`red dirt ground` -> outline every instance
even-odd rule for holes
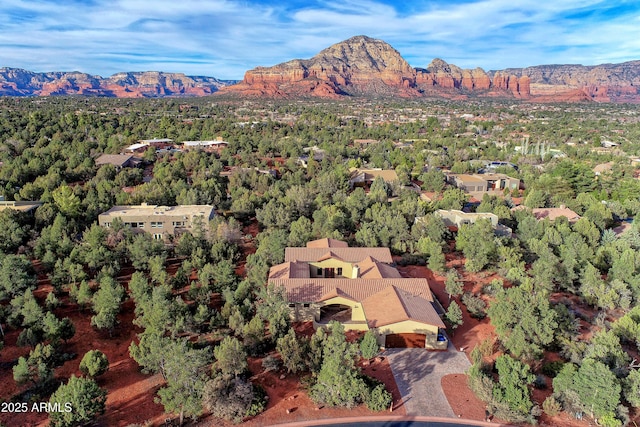
[[[61,306],[53,312],[60,318],[69,317],[76,328],[76,334],[67,344],[63,344],[62,351],[66,353],[75,353],[76,357],[55,369],[55,378],[65,382],[71,375],[82,376],[78,366],[84,354],[89,350],[97,349],[105,353],[110,364],[109,371],[97,379],[98,384],[107,390],[106,413],[97,420],[100,425],[124,427],[133,423],[143,423],[148,422],[158,425],[164,421],[165,417],[163,407],[159,404],[154,403],[154,395],[163,382],[159,375],[151,376],[142,374],[136,362],[130,358],[128,348],[140,330],[131,323],[134,317],[132,300],[128,300],[123,304],[121,312],[118,317],[119,323],[111,337],[106,333],[96,331],[90,324],[90,319],[93,313],[89,310],[82,312],[77,305],[70,302],[68,296],[60,296]],[[20,391],[25,390],[28,386],[18,386],[13,379],[12,366],[20,356],[27,356],[31,348],[16,347],[16,341],[20,331],[10,330],[5,337],[5,346],[0,355],[0,382],[3,386],[0,391],[0,399],[7,399]],[[20,426],[44,426],[48,424],[48,416],[44,413],[29,413],[27,414],[0,414],[0,420],[9,427]],[[45,276],[40,275],[37,289],[33,294],[42,301],[52,289]],[[127,274],[119,277],[118,281],[124,284],[129,280],[131,271]],[[48,401],[48,397],[43,397],[41,401]]]

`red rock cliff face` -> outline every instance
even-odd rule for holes
[[[230,86],[221,90],[220,94],[282,96],[313,96],[334,98],[346,95],[371,94],[378,95],[420,96],[416,87],[416,72],[400,55],[397,51],[385,42],[364,36],[357,36],[343,42],[333,45],[307,60],[296,59],[271,67],[259,67],[246,72],[243,81],[236,85]]]

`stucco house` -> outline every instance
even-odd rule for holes
[[[463,225],[473,224],[478,220],[482,218],[487,219],[490,221],[496,235],[510,237],[512,234],[512,229],[499,223],[499,217],[492,213],[475,213],[465,212],[458,210],[440,210],[435,210],[434,214],[442,218],[446,226],[459,228]],[[416,222],[420,221],[421,217],[417,217],[415,221]]]
[[[520,185],[520,179],[509,177],[508,175],[496,173],[476,174],[459,174],[447,173],[447,181],[466,192],[485,192],[510,190],[519,189]]]
[[[347,242],[331,239],[321,239],[307,243],[307,247],[290,247],[285,249],[285,262],[270,268],[268,283],[285,288],[293,321],[312,321],[315,328],[326,326],[333,319],[343,324],[347,330],[374,331],[377,335],[379,345],[387,347],[419,347],[431,349],[447,349],[447,340],[442,331],[445,326],[433,305],[434,299],[426,278],[403,278],[394,266],[389,248],[366,248],[348,247]]]
[[[152,234],[153,238],[159,240],[166,240],[170,236],[176,235],[183,231],[192,230],[198,221],[206,231],[208,223],[215,215],[214,207],[209,205],[194,205],[164,206],[150,205],[143,203],[142,205],[122,206],[115,206],[98,216],[99,225],[107,228],[111,227],[114,220],[119,218],[126,226]]]
[[[381,169],[366,169],[350,168],[350,175],[349,184],[351,188],[358,186],[370,186],[379,175],[387,183],[395,182],[399,181],[396,171],[391,169],[387,170]]]

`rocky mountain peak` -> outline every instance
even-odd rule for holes
[[[366,36],[360,35],[335,44],[323,50],[311,59],[312,64],[324,63],[335,65],[336,61],[341,63],[354,70],[370,72],[393,72],[412,73],[412,68],[402,57],[399,52],[386,42]]]

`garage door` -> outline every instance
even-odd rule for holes
[[[390,334],[386,336],[385,345],[386,348],[425,348],[425,340],[426,336],[424,334],[410,333],[404,333],[400,334]]]

